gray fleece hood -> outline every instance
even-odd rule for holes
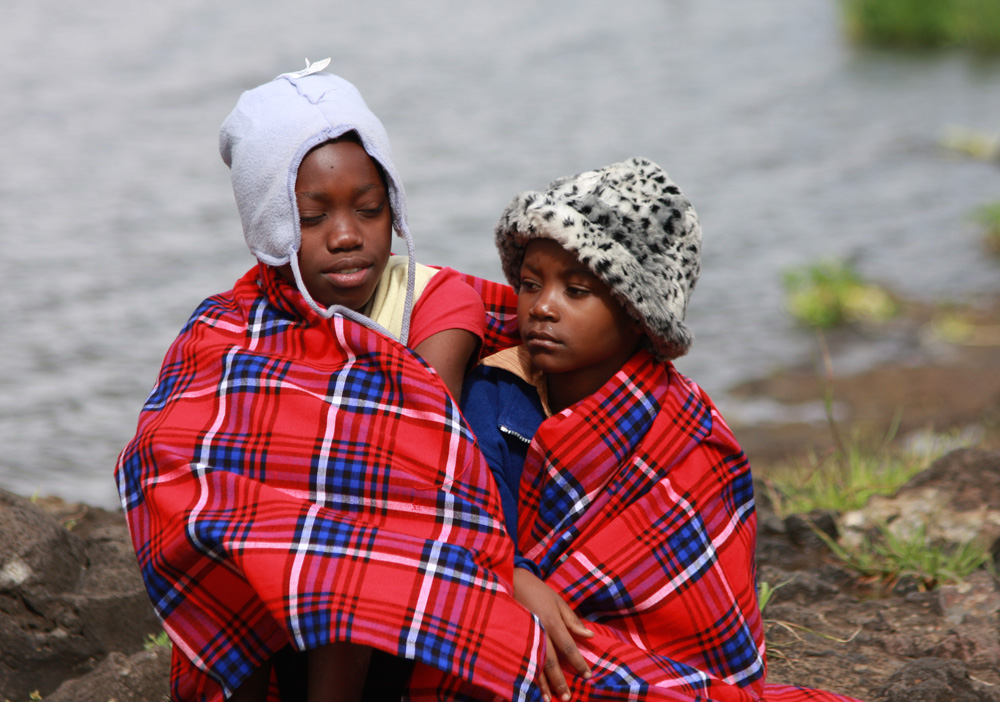
[[[303,71],[283,74],[269,82],[243,93],[220,129],[219,146],[222,159],[231,170],[232,185],[247,244],[256,258],[265,264],[279,266],[290,263],[299,289],[313,308],[325,318],[346,310],[338,305],[324,310],[314,301],[302,282],[297,259],[301,234],[295,191],[298,169],[305,155],[314,147],[353,131],[357,134],[364,149],[382,168],[386,178],[394,228],[398,236],[405,239],[413,271],[413,246],[406,218],[405,193],[394,163],[388,136],[381,122],[370,110],[355,86],[343,78],[321,71],[330,63],[329,59],[309,65]]]

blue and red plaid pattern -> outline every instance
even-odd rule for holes
[[[564,668],[573,701],[654,700],[705,700],[790,702],[846,700],[825,691],[765,684],[765,646],[755,587],[756,522],[750,465],[716,408],[699,387],[644,351],[632,359],[606,386],[574,407],[544,421],[532,441],[522,475],[518,527],[520,551],[540,565],[546,582],[563,596],[596,635],[577,642],[595,675],[588,681]],[[477,699],[469,684],[437,674],[414,679],[421,696],[440,699]]]
[[[344,318],[321,320],[271,268],[260,266],[243,277],[230,293],[210,298],[198,308],[168,352],[158,380],[140,416],[136,435],[120,455],[115,474],[142,574],[151,599],[175,645],[171,692],[174,700],[219,700],[287,642],[301,649],[344,639],[374,646],[436,668],[505,699],[524,699],[537,672],[545,640],[534,618],[511,597],[513,549],[503,529],[501,509],[491,474],[443,384],[418,357],[392,340]],[[483,281],[475,285],[498,312],[488,329],[486,349],[508,344],[510,289]]]
[[[539,563],[547,583],[560,592],[596,635],[579,643],[595,674],[589,682],[567,671],[573,700],[679,699],[760,700],[844,699],[826,692],[765,685],[765,645],[755,586],[756,522],[750,464],[707,394],[668,363],[664,365],[644,351],[628,362],[603,388],[573,408],[543,421],[530,446],[521,483],[519,527],[521,553]]]

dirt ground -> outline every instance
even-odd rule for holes
[[[819,687],[873,702],[904,700],[1000,700],[1000,631],[995,610],[986,615],[956,613],[952,601],[973,607],[981,599],[1000,607],[996,580],[987,574],[961,589],[921,592],[913,583],[899,583],[892,591],[859,581],[853,574],[839,567],[815,536],[770,512],[765,499],[760,499],[760,537],[758,555],[761,582],[783,584],[765,610],[770,667],[768,681]],[[906,441],[923,434],[962,436],[984,449],[1000,449],[1000,301],[999,297],[965,311],[963,334],[949,340],[934,331],[933,310],[912,306],[906,317],[881,330],[848,328],[817,341],[816,358],[803,365],[740,386],[733,395],[744,400],[765,398],[792,408],[810,408],[809,421],[734,427],[759,479],[776,467],[810,453],[822,455],[835,447],[829,421],[814,419],[825,398],[832,398],[836,428],[843,436],[884,437],[894,430],[893,441]],[[836,370],[858,354],[875,356],[880,346],[892,346],[892,358],[854,373],[840,374]],[[823,341],[827,346],[829,366],[824,362]]]

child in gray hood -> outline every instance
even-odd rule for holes
[[[273,700],[286,679],[299,683],[298,690],[281,689],[280,698],[318,700],[399,697],[408,665],[445,672],[503,699],[526,699],[542,657],[540,626],[512,597],[513,549],[504,531],[497,489],[455,402],[470,362],[504,343],[504,331],[488,327],[485,301],[492,307],[492,283],[416,264],[406,217],[406,200],[383,127],[348,81],[321,71],[326,62],[279,77],[243,94],[220,130],[220,153],[228,165],[247,243],[258,261],[230,290],[203,301],[174,342],[139,418],[136,435],[120,455],[115,476],[146,587],[173,645],[172,700]],[[306,656],[309,670],[299,676],[278,676],[288,658],[298,665]],[[391,256],[392,230],[406,242],[406,256]],[[394,682],[392,691],[371,684]]]
[[[459,395],[462,377],[482,337],[484,313],[476,295],[449,270],[434,281],[435,299],[424,299],[423,308],[433,305],[434,312],[423,317],[447,318],[455,327],[412,330],[414,306],[438,271],[415,263],[413,242],[407,222],[405,193],[393,160],[388,135],[353,84],[339,77],[322,71],[329,59],[285,75],[243,94],[220,130],[220,155],[231,170],[233,188],[247,244],[259,261],[275,268],[298,289],[309,306],[324,319],[339,314],[380,331],[415,349],[442,376],[455,398]],[[368,181],[347,183],[348,164],[322,157],[335,150],[352,151],[370,171]],[[334,194],[321,191],[316,179],[302,180],[317,170],[329,175],[332,184],[363,191],[359,199],[349,191],[339,204]],[[407,258],[389,258],[391,228],[405,241]],[[337,204],[358,212],[350,224],[335,221]],[[370,224],[371,234],[344,233],[344,227],[363,228]],[[423,346],[435,334],[444,334]],[[446,299],[456,304],[441,307]]]

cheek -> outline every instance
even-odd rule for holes
[[[602,305],[598,308],[593,309],[587,317],[590,321],[594,343],[608,347],[621,346],[626,344],[631,335],[629,331],[631,327],[630,322],[619,315],[613,314],[607,307]]]
[[[371,246],[376,249],[385,252],[387,257],[392,245],[392,228],[390,218],[383,221],[373,222],[366,236]]]
[[[299,249],[297,255],[300,268],[304,270],[308,269],[312,263],[316,260],[317,241],[318,237],[310,233],[302,232]]]
[[[517,299],[517,313],[519,325],[523,325],[528,319],[528,313],[531,306],[531,302],[527,294],[523,292],[519,292]]]

